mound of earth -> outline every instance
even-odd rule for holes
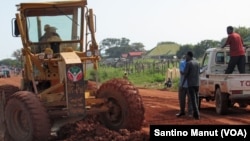
[[[110,130],[108,129],[97,120],[97,117],[90,116],[85,118],[85,119],[75,123],[69,124],[66,125],[59,130],[57,134],[58,135],[57,137],[52,140],[54,140],[59,141],[57,140],[64,141],[82,141],[80,140],[89,141],[138,141],[147,141],[149,140],[149,136],[146,132],[142,131],[129,131],[126,129],[121,129],[118,131]]]

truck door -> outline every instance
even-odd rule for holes
[[[206,53],[205,53],[201,64],[200,67],[200,81],[199,79],[200,83],[199,92],[201,95],[206,95],[206,94],[208,90],[208,82],[207,73],[208,69],[209,57],[209,52],[208,52]]]

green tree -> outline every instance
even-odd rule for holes
[[[235,30],[235,32],[240,34],[243,40],[247,38],[250,34],[250,28],[242,27],[236,27]]]
[[[17,49],[17,50],[13,52],[12,57],[13,57],[17,60],[21,60],[21,58],[22,54],[20,49]]]
[[[120,41],[119,47],[128,47],[129,45],[130,40],[126,38],[121,38]]]
[[[8,59],[4,59],[0,61],[1,66],[2,65],[5,65],[15,67],[21,67],[20,61],[18,61],[13,59],[7,58]]]
[[[250,28],[243,27],[240,27],[236,28],[235,32],[236,32],[240,34],[243,40],[244,44],[244,45],[249,46],[250,46]]]
[[[120,38],[122,39],[114,38],[107,38],[103,40],[102,40],[99,45],[100,49],[100,50],[104,50],[115,47],[125,47],[129,45],[129,42],[130,40],[126,38]]]
[[[145,47],[142,43],[138,42],[137,43],[133,43],[129,46],[134,50],[132,51],[145,51],[144,47]]]
[[[187,51],[189,51],[193,50],[194,46],[190,44],[185,44],[187,45],[181,45],[179,50],[176,52],[176,56],[179,58],[181,58],[185,53],[186,55]]]
[[[211,48],[220,46],[220,41],[208,40],[204,40],[195,45],[193,50],[194,54],[195,57],[198,58],[202,57],[205,52],[208,48]]]
[[[107,56],[113,58],[120,58],[123,53],[127,53],[133,51],[145,51],[144,46],[143,44],[138,42],[130,44],[129,45],[130,40],[126,38],[116,39],[118,38],[109,38],[102,40],[99,46],[101,50],[105,50],[106,57]]]
[[[122,54],[127,53],[134,51],[133,48],[132,48],[129,46],[125,47],[116,47],[107,49],[106,52],[108,55],[108,57],[113,58],[120,58]]]

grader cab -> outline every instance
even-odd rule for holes
[[[18,88],[10,85],[0,86],[1,96],[1,119],[2,125],[5,125],[5,138],[14,141],[47,141],[53,129],[58,129],[62,126],[70,122],[75,122],[84,119],[87,115],[96,114],[101,122],[109,128],[115,130],[124,128],[131,130],[140,130],[144,119],[144,109],[142,100],[138,90],[135,86],[127,80],[120,78],[112,79],[103,83],[98,87],[93,85],[86,79],[87,71],[92,67],[97,70],[100,57],[97,43],[95,37],[95,17],[92,9],[88,9],[86,0],[66,0],[61,1],[42,2],[26,3],[21,3],[17,5],[17,11],[16,16],[13,20],[13,36],[22,38],[22,56],[23,68],[21,85]]]

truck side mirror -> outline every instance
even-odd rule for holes
[[[207,69],[207,66],[202,66],[204,67],[200,68],[200,74],[204,73]]]
[[[12,35],[13,37],[17,37],[21,34],[20,33],[18,26],[17,21],[18,20],[14,19],[12,21]]]

